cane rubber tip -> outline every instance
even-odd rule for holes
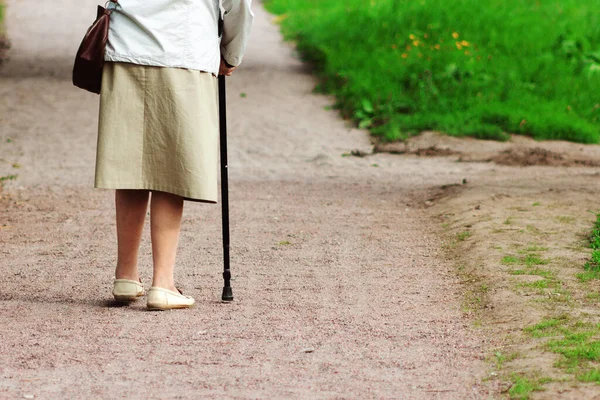
[[[223,290],[222,297],[222,301],[227,302],[229,302],[233,301],[233,297],[232,288],[230,287],[224,287]]]

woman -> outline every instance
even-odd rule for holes
[[[253,19],[250,0],[117,0],[108,5],[112,9],[109,39],[106,50],[101,96],[95,186],[99,188],[116,189],[116,215],[118,254],[113,293],[117,301],[132,301],[144,295],[144,289],[138,274],[138,251],[147,208],[150,201],[151,234],[154,270],[152,286],[148,292],[147,307],[158,310],[192,307],[195,299],[181,293],[175,286],[173,275],[184,200],[211,203],[217,202],[218,114],[217,103],[217,74],[230,75],[241,62]],[[219,37],[219,20],[222,15],[222,38]]]

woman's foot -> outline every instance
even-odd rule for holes
[[[160,310],[179,309],[192,307],[195,303],[195,301],[192,297],[183,295],[179,290],[174,291],[154,286],[148,290],[147,306],[149,310]]]
[[[141,282],[133,280],[125,279],[115,279],[113,289],[113,295],[116,301],[123,302],[129,302],[134,301],[145,294],[143,286]]]

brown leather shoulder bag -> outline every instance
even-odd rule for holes
[[[94,93],[99,94],[101,89],[102,73],[106,44],[108,40],[108,36],[111,10],[98,5],[98,11],[96,20],[87,31],[76,55],[73,71],[72,80],[74,85],[78,87]],[[117,3],[117,0],[111,0],[112,3]]]

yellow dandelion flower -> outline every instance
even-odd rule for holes
[[[416,39],[416,36],[414,34],[410,34],[409,37],[411,41]]]
[[[418,40],[414,40],[416,41],[413,41],[413,44],[416,48],[416,46],[419,46],[420,42]]]
[[[464,41],[461,41],[462,46],[467,47],[471,46],[469,45],[471,44],[467,41],[463,40]]]
[[[460,42],[456,42],[456,46],[458,50],[462,50],[463,47]]]
[[[408,59],[408,54],[407,53],[403,53],[402,56],[402,58],[406,59],[407,57]]]
[[[452,36],[454,39],[458,39],[459,38],[459,34],[456,32],[454,32],[453,31]]]
[[[435,49],[440,50],[441,48],[440,44],[436,44],[434,47]]]
[[[409,45],[407,45],[406,48],[407,51],[410,51],[411,50],[411,46]]]

